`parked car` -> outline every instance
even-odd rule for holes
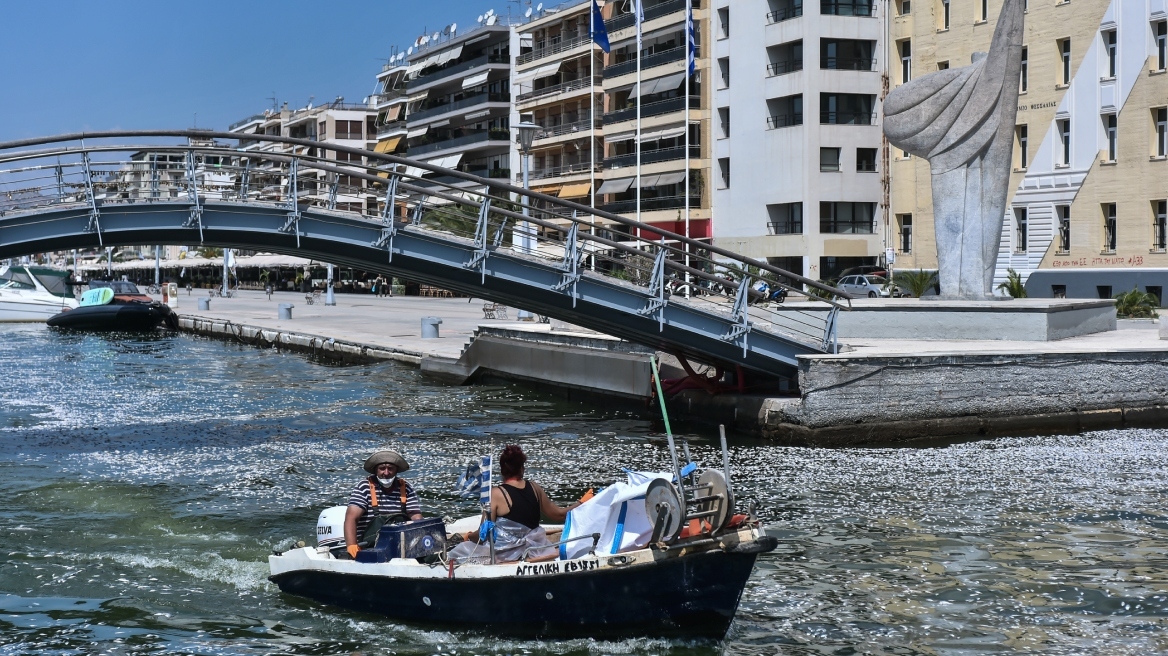
[[[886,278],[874,275],[849,275],[840,279],[836,286],[840,289],[854,296],[874,298],[879,297],[890,297],[895,288],[889,285]]]
[[[840,272],[839,276],[841,279],[848,276],[859,275],[873,275],[883,277],[888,277],[888,270],[886,266],[872,265],[860,265],[858,266],[850,267]]]

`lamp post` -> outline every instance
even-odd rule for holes
[[[334,293],[334,265],[330,263],[327,267],[326,296],[325,306],[335,306],[336,304]]]
[[[523,179],[523,189],[530,191],[530,157],[531,149],[536,133],[541,127],[528,118],[515,126],[518,132],[517,141],[521,152]],[[534,241],[531,231],[530,223],[526,220],[521,223],[518,239],[513,241],[521,253],[530,254],[534,251]],[[530,198],[525,195],[521,198],[522,214],[526,217],[530,216]],[[530,312],[520,309],[517,313],[517,318],[524,320],[532,318]]]

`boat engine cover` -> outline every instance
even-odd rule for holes
[[[385,562],[394,558],[422,558],[429,555],[445,553],[446,547],[446,530],[444,521],[440,518],[426,518],[399,524],[388,524],[382,527],[378,535],[376,545],[372,548],[359,551],[356,560],[360,562]]]
[[[319,515],[316,528],[317,547],[331,547],[345,544],[344,533],[344,524],[347,506],[335,506],[323,510]]]

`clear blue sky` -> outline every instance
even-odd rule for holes
[[[310,2],[295,0],[264,2],[241,0],[115,0],[109,1],[16,0],[5,2],[0,54],[0,141],[85,130],[126,129],[180,129],[197,126],[225,130],[229,124],[271,106],[272,95],[293,107],[333,100],[338,94],[353,103],[374,92],[375,76],[395,45],[404,50],[427,28],[431,33],[454,21],[462,32],[476,25],[475,18],[490,8],[503,15],[520,13],[527,6],[508,0],[385,0]]]

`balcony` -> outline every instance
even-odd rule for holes
[[[869,17],[875,17],[874,4],[863,2],[854,2],[846,0],[840,1],[829,1],[821,2],[821,14],[826,15]]]
[[[480,66],[491,64],[507,64],[509,58],[495,55],[486,55],[438,69],[425,69],[433,71],[428,73],[424,71],[412,82],[413,87],[410,91],[416,91],[419,86],[425,85],[466,72]]]
[[[590,116],[586,116],[585,118],[572,122],[547,127],[543,127],[541,131],[536,133],[535,137],[535,141],[552,138],[568,134],[576,134],[584,132],[589,132],[593,127],[593,121]]]
[[[641,154],[641,161],[642,165],[685,159],[685,147],[681,146],[650,151],[644,150]],[[605,158],[603,164],[605,169],[615,169],[636,166],[636,153]],[[700,159],[701,155],[700,145],[691,145],[689,155],[691,159]]]
[[[658,52],[647,56],[642,56],[641,61],[642,71],[669,63],[686,60],[686,47],[682,46]],[[611,78],[630,73],[636,71],[636,59],[635,55],[632,59],[608,66],[603,69],[604,78]]]
[[[567,176],[591,172],[591,165],[589,162],[580,162],[554,167],[547,167],[539,169],[534,169],[529,172],[529,179],[536,180]],[[522,177],[518,174],[516,184],[522,184]]]
[[[372,99],[376,107],[394,100],[403,98],[407,95],[405,89],[398,89],[383,93],[375,94]]]
[[[802,16],[804,11],[802,5],[793,6],[769,12],[766,17],[768,24],[774,24]]]
[[[876,115],[875,113],[863,112],[821,111],[821,124],[867,125],[874,124]]]
[[[683,98],[677,97],[664,100],[643,104],[641,108],[641,118],[647,118],[684,110],[685,106]],[[607,113],[602,117],[605,125],[624,121],[635,120],[638,111],[634,107]],[[700,109],[700,96],[690,96],[688,106],[692,109]]]
[[[644,21],[647,22],[666,15],[684,10],[686,0],[666,0],[657,4],[644,8]],[[627,13],[605,21],[606,30],[610,34],[615,31],[635,25],[635,16],[631,13]],[[697,7],[698,3],[694,2]]]
[[[680,209],[686,207],[686,199],[684,195],[674,196],[646,198],[641,198],[641,211],[648,211]],[[627,214],[637,212],[637,203],[635,199],[631,199],[599,205],[599,209],[613,213]],[[689,201],[690,207],[701,207],[701,195],[695,196],[691,195]]]
[[[871,71],[875,70],[876,60],[872,58],[853,58],[823,57],[821,60],[821,68],[827,70],[842,70]]]
[[[567,51],[591,42],[591,36],[574,32],[558,35],[537,46],[533,51],[516,57],[515,64],[520,65],[532,62]]]
[[[394,122],[376,126],[376,138],[380,140],[385,138],[392,134],[406,130],[406,121],[396,121]]]
[[[589,88],[593,84],[599,85],[601,81],[598,79],[590,82],[589,78],[581,78],[564,82],[521,94],[516,97],[516,102],[526,102],[537,98]]]
[[[776,129],[801,125],[803,124],[803,115],[800,111],[795,113],[779,114],[768,117],[767,124],[767,129]]]
[[[481,177],[492,179],[509,179],[511,174],[510,169],[489,169],[485,166],[473,167],[458,166],[456,170]],[[450,175],[439,175],[431,177],[421,178],[411,182],[419,186],[430,188],[466,183],[465,179]]]
[[[511,100],[509,94],[494,94],[484,93],[471,96],[458,101],[435,106],[409,113],[410,122],[419,122],[432,117],[476,106],[488,102],[498,102],[507,103]]]
[[[510,142],[510,134],[509,130],[491,129],[475,131],[448,139],[409,146],[409,156],[414,157],[428,153],[462,146],[495,141]]]
[[[767,76],[771,77],[788,74],[794,72],[803,70],[803,61],[801,60],[792,60],[773,62],[767,65]]]
[[[262,121],[269,117],[266,113],[258,113],[260,114],[253,115],[242,120],[236,122],[229,125],[228,131],[233,131],[242,126],[248,123],[253,122]]]

